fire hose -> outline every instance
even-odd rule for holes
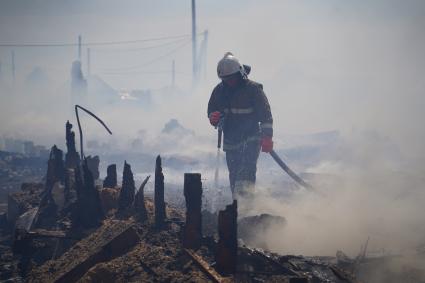
[[[270,153],[270,154],[277,164],[290,176],[293,180],[304,188],[312,190],[314,188],[309,184],[307,183],[302,179],[286,165],[284,161],[282,160],[274,150],[273,149]]]
[[[270,154],[274,161],[299,185],[307,189],[311,190],[315,189],[313,187],[298,176],[295,172],[290,169],[288,165],[284,162],[274,150],[273,149],[270,153]],[[219,164],[220,158],[219,159],[222,140],[222,136],[224,120],[224,115],[221,115],[219,122],[215,128],[218,130],[217,154],[216,167],[215,176],[214,181],[215,179],[215,186],[218,187]]]

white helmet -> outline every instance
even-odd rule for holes
[[[232,52],[227,52],[224,56],[218,63],[217,67],[217,71],[218,77],[222,78],[236,73],[239,72],[243,75],[244,71],[242,66],[237,58],[233,56]]]

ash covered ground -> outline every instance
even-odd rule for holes
[[[0,279],[9,282],[238,282],[422,282],[424,278],[424,246],[419,244],[423,236],[412,230],[398,235],[413,239],[410,245],[400,245],[398,239],[391,241],[382,232],[383,227],[391,231],[400,231],[386,222],[386,218],[370,216],[367,205],[361,206],[357,201],[367,195],[374,199],[373,194],[360,188],[353,195],[351,183],[380,186],[399,180],[397,186],[387,188],[389,196],[381,205],[394,198],[400,205],[416,196],[415,183],[421,181],[405,175],[405,181],[398,175],[380,183],[359,182],[359,176],[343,177],[330,174],[300,173],[316,190],[308,191],[292,183],[266,155],[260,159],[256,197],[252,200],[239,200],[234,235],[237,242],[235,272],[224,272],[220,255],[220,211],[227,210],[232,201],[227,182],[227,172],[224,165],[224,154],[220,153],[220,170],[218,185],[214,180],[216,161],[215,151],[201,154],[195,158],[176,153],[165,154],[160,157],[147,153],[115,152],[99,156],[99,164],[93,155],[81,162],[73,140],[65,152],[53,146],[48,160],[39,161],[33,170],[19,168],[33,168],[33,162],[24,162],[25,158],[17,154],[5,154],[7,160],[22,160],[14,163],[3,163],[9,173],[12,168],[23,176],[12,180],[22,183],[19,190],[13,189],[9,194],[6,213],[1,213],[1,262]],[[184,173],[202,172],[202,203],[199,210],[202,216],[201,237],[197,248],[185,248],[185,237],[192,237],[196,232],[185,233],[185,227],[190,227],[187,200],[184,191]],[[290,155],[297,156],[306,149],[298,148],[279,152],[296,164],[297,169],[318,167],[321,162],[306,164]],[[164,217],[158,227],[156,192],[161,188],[161,173],[164,179],[162,186],[165,204]],[[308,151],[326,152],[322,145],[308,146]],[[363,216],[360,209],[364,209],[368,222],[357,223]],[[118,163],[114,171],[106,168],[110,163]],[[402,194],[396,189],[401,185],[407,185]],[[329,134],[338,139],[335,132]],[[357,213],[349,213],[354,207]],[[382,208],[378,203],[373,208]],[[376,221],[384,222],[379,226]]]

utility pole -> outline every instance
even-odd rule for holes
[[[80,34],[78,37],[78,59],[81,63],[81,55],[82,55],[81,53],[82,49],[81,51],[82,38]]]
[[[11,59],[12,69],[12,73],[13,83],[15,83],[16,77],[15,59],[15,55],[14,51],[11,51]]]
[[[204,33],[204,44],[202,60],[203,74],[205,80],[207,77],[207,56],[208,38],[208,30],[205,30]]]
[[[91,74],[91,55],[90,48],[87,48],[87,75],[90,76]]]
[[[197,77],[199,80],[201,73],[203,73],[203,78],[206,79],[206,63],[207,59],[206,54],[207,50],[208,38],[208,30],[205,30],[203,33],[203,39],[200,45],[200,47],[198,51],[197,64]]]
[[[196,36],[196,13],[195,0],[192,0],[192,25],[192,49],[193,77],[193,82],[194,84],[197,80],[197,52],[196,47],[197,49]]]
[[[175,85],[175,60],[173,60],[172,63],[172,87],[176,86]]]

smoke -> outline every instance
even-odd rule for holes
[[[266,1],[260,5],[254,1],[198,2],[198,30],[209,29],[209,38],[206,79],[194,88],[191,83],[191,45],[154,64],[123,75],[111,75],[106,72],[144,63],[164,53],[156,49],[130,53],[111,53],[92,49],[92,77],[87,76],[86,50],[83,50],[83,74],[88,78],[89,90],[96,76],[109,87],[92,91],[82,105],[101,117],[114,133],[111,137],[91,118],[81,115],[87,145],[85,154],[116,154],[107,160],[121,165],[124,158],[131,158],[132,170],[141,178],[153,170],[153,156],[160,154],[168,158],[173,157],[184,165],[171,168],[164,162],[166,180],[182,185],[183,172],[198,171],[204,175],[206,186],[211,186],[216,154],[216,133],[206,119],[206,107],[210,93],[217,82],[215,65],[225,52],[231,51],[244,63],[252,66],[251,78],[262,83],[271,105],[274,118],[275,146],[282,154],[297,148],[291,158],[283,158],[297,171],[317,174],[312,181],[319,193],[288,189],[288,179],[282,180],[280,169],[266,156],[262,156],[258,166],[258,188],[252,213],[268,213],[285,217],[288,223],[281,227],[274,227],[259,236],[268,243],[270,249],[282,253],[333,255],[339,249],[356,256],[361,245],[370,237],[370,250],[384,250],[394,253],[402,252],[424,242],[424,219],[422,206],[424,202],[423,177],[425,166],[423,110],[425,99],[423,94],[425,70],[424,3],[420,1],[345,2],[329,0],[312,3],[296,1]],[[97,42],[146,38],[189,33],[191,6],[161,1],[133,1],[127,6],[113,2],[86,4],[76,0],[74,4],[60,2],[28,7],[6,1],[1,4],[0,33],[4,42],[73,42],[81,32],[84,40]],[[76,125],[70,90],[71,63],[76,57],[76,49],[16,49],[17,78],[14,84],[11,79],[9,58],[11,49],[1,48],[0,59],[3,63],[0,85],[0,135],[28,139],[50,146],[54,143],[65,149],[64,126],[67,119]],[[318,150],[313,163],[309,152],[290,141],[290,137],[331,130],[341,132],[341,139],[325,148],[316,146],[314,138],[306,145]],[[122,100],[118,94],[136,89],[150,92],[152,100],[149,105],[131,100]],[[47,86],[27,86],[25,78],[36,66],[40,67],[48,82]],[[187,131],[164,133],[162,128],[172,119],[176,119]],[[176,87],[171,87],[171,62],[176,59]],[[152,169],[137,163],[142,152],[146,161]],[[227,172],[221,167],[221,181],[227,184]]]
[[[422,175],[406,171],[402,168],[396,168],[390,146],[385,152],[385,146],[378,138],[374,144],[368,135],[359,136],[353,135],[340,143],[340,150],[337,155],[308,170],[317,174],[312,181],[316,192],[307,191],[301,188],[289,197],[278,197],[269,194],[270,188],[259,187],[254,202],[250,204],[250,214],[268,213],[286,218],[287,224],[280,226],[272,226],[262,234],[258,234],[258,242],[267,242],[270,250],[286,254],[323,255],[334,255],[338,249],[352,256],[356,256],[369,236],[369,251],[385,251],[391,254],[402,254],[414,250],[425,243],[425,218],[421,212],[425,198]],[[271,191],[285,190],[284,187],[274,186]]]

